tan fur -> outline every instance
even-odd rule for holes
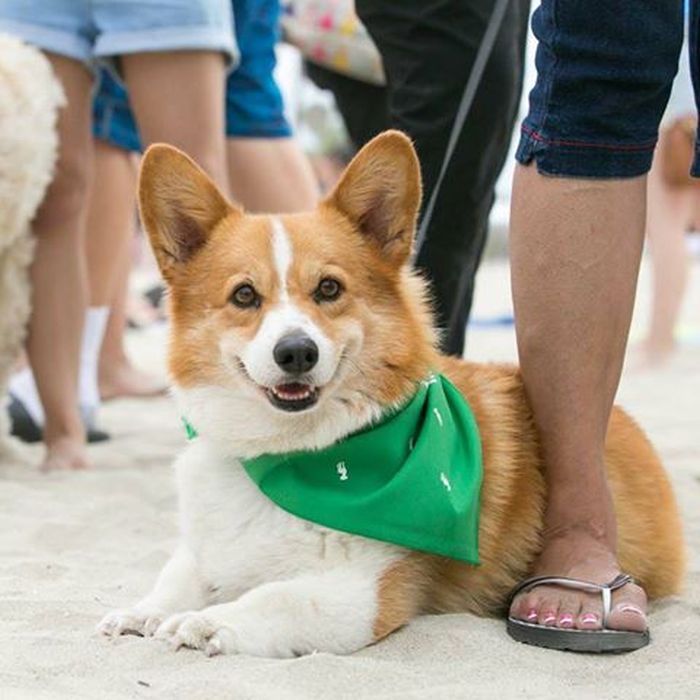
[[[480,567],[475,567],[444,558],[414,552],[385,571],[377,583],[378,611],[373,632],[379,640],[420,612],[471,612],[483,615],[503,612],[509,590],[529,573],[540,548],[546,488],[537,436],[518,368],[508,366],[480,365],[437,355],[424,282],[407,266],[420,198],[419,168],[409,140],[397,132],[388,132],[371,142],[355,159],[332,194],[314,212],[281,217],[295,253],[288,280],[289,296],[332,339],[342,335],[348,324],[360,324],[363,330],[363,349],[347,382],[361,395],[387,406],[402,401],[431,368],[450,378],[472,405],[482,436],[484,464],[480,527]],[[228,381],[216,356],[216,340],[225,330],[243,342],[256,333],[268,302],[276,301],[270,225],[265,217],[247,215],[226,203],[203,173],[178,151],[162,146],[148,151],[141,177],[141,210],[157,256],[171,287],[174,331],[170,362],[173,375],[182,386]],[[678,592],[684,574],[684,554],[680,518],[667,476],[644,432],[618,407],[612,414],[606,448],[606,461],[619,524],[618,548],[621,567],[636,578],[652,598]],[[328,273],[338,278],[347,289],[341,301],[332,305],[315,305],[310,296],[319,279]],[[241,310],[228,303],[230,292],[243,280],[249,280],[263,296],[262,308]]]

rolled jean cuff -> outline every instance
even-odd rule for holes
[[[545,175],[572,178],[611,179],[631,178],[643,175],[650,171],[656,140],[633,144],[611,144],[559,139],[550,139],[523,123],[515,158],[518,162],[525,165],[535,162],[538,172]],[[700,158],[696,158],[696,166],[700,170]]]

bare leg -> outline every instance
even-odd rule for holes
[[[272,212],[276,213],[312,210],[319,199],[319,189],[311,166],[293,138],[228,138],[227,145],[229,179],[234,199],[252,212]]]
[[[644,364],[657,365],[666,360],[675,348],[674,332],[687,284],[689,269],[689,260],[685,245],[685,232],[691,221],[696,190],[689,188],[671,188],[662,179],[657,160],[649,174],[647,232],[651,250],[651,261],[653,273],[653,287],[651,321],[648,335],[641,348]]]
[[[143,372],[133,365],[124,345],[124,335],[127,323],[126,311],[128,295],[128,282],[131,269],[131,259],[127,252],[119,264],[116,292],[111,305],[110,314],[99,360],[99,386],[101,399],[106,400],[122,397],[150,397],[162,394],[167,390],[167,383],[163,380]]]
[[[616,557],[616,522],[604,469],[604,442],[612,404],[619,380],[632,310],[645,224],[646,178],[602,181],[567,179],[541,176],[534,167],[518,166],[514,180],[511,242],[513,291],[519,352],[526,389],[534,411],[547,470],[549,497],[545,521],[544,547],[533,573],[576,577],[599,582],[608,582],[619,572]],[[540,587],[517,597],[510,612],[516,617],[545,624],[592,629],[601,628],[600,598],[551,587]],[[644,591],[630,584],[616,593],[609,625],[613,628],[642,630],[646,628]]]
[[[87,237],[86,244],[91,306],[110,306],[116,294],[121,269],[129,254],[129,245],[135,228],[135,208],[136,168],[129,152],[111,145],[99,139],[94,139],[94,179],[87,216]]]
[[[125,307],[128,290],[128,279],[131,268],[130,245],[134,233],[136,204],[135,193],[137,176],[136,165],[130,152],[97,139],[95,143],[95,177],[91,193],[87,224],[87,257],[90,282],[90,302],[93,307],[111,307],[100,354],[98,375],[99,393],[102,398],[112,398],[118,396],[149,396],[165,391],[165,384],[133,368],[127,356],[122,342],[126,324]]]
[[[60,112],[58,125],[60,141],[60,150],[55,176],[34,222],[37,245],[31,272],[33,291],[33,307],[27,344],[27,351],[44,409],[46,420],[44,431],[47,452],[43,467],[47,469],[85,467],[87,462],[84,450],[84,429],[78,409],[77,384],[82,327],[86,303],[85,265],[83,256],[85,213],[92,153],[90,127],[92,76],[76,61],[49,54],[49,60],[66,93],[69,106]]]
[[[224,191],[228,191],[224,121],[225,64],[222,54],[200,51],[180,51],[160,53],[145,53],[122,56],[122,65],[132,105],[144,144],[162,141],[177,146],[197,161],[212,177]]]

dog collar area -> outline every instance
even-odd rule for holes
[[[418,384],[415,394],[401,409],[389,413],[380,421],[322,450],[263,455],[242,461],[245,470],[265,496],[287,512],[325,527],[471,563],[478,564],[479,501],[483,472],[481,445],[477,423],[469,404],[449,380],[441,375],[431,375]],[[183,418],[188,439],[196,438],[197,431]]]

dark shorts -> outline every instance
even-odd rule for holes
[[[538,78],[530,97],[529,113],[523,122],[516,158],[523,164],[535,162],[540,173],[558,176],[592,178],[619,178],[639,176],[649,171],[660,123],[677,69],[683,38],[683,0],[544,0],[533,16],[532,26],[539,43],[536,56]],[[700,18],[700,0],[691,0],[689,40],[691,68],[697,103],[698,87],[698,22]],[[700,175],[700,151],[697,146],[693,174]]]
[[[232,0],[236,39],[240,53],[240,63],[227,78],[226,93],[226,132],[228,137],[278,138],[291,136],[291,130],[284,114],[282,96],[273,75],[276,60],[274,50],[278,36],[279,0]],[[126,91],[107,70],[101,69],[99,84],[93,104],[93,132],[96,137],[126,150],[141,151],[141,143]]]

